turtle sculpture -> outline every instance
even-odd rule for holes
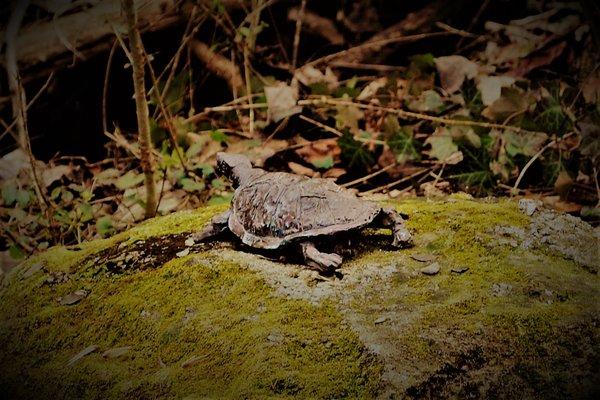
[[[368,226],[390,228],[393,235],[392,246],[399,248],[411,244],[411,235],[404,225],[404,220],[401,214],[389,208],[383,208],[375,203],[358,198],[353,191],[345,189],[326,179],[312,178],[281,172],[270,172],[253,167],[249,159],[242,155],[219,152],[217,156],[217,173],[230,179],[235,189],[230,209],[212,219],[211,223],[201,231],[191,236],[196,241],[206,240],[229,230],[245,244],[253,248],[274,250],[289,246],[296,246],[301,252],[307,266],[323,273],[331,273],[342,264],[342,258],[339,254],[320,252],[316,245],[329,235],[363,228]]]

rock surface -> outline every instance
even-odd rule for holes
[[[599,393],[600,289],[598,274],[598,237],[591,227],[578,219],[523,205],[510,201],[475,201],[460,195],[437,201],[415,200],[390,204],[411,217],[407,224],[415,234],[416,247],[406,250],[391,250],[386,231],[367,231],[358,240],[341,268],[342,277],[326,278],[293,263],[276,261],[220,243],[193,244],[185,233],[196,230],[224,208],[214,207],[157,218],[113,238],[83,244],[79,249],[53,248],[10,272],[0,290],[0,364],[10,366],[0,376],[0,386],[7,398],[263,398],[267,397],[334,398],[597,398]],[[69,305],[56,301],[78,291],[87,294]],[[419,271],[433,262],[443,267],[433,276]]]

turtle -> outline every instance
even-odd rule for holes
[[[313,178],[285,172],[268,172],[262,169],[253,167],[249,159],[245,155],[220,152],[216,156],[216,173],[229,179],[235,191],[229,209],[213,218],[205,228],[191,235],[193,241],[204,241],[228,231],[234,234],[246,245],[256,249],[277,250],[292,246],[299,250],[307,267],[323,273],[332,273],[342,265],[342,258],[339,254],[322,252],[317,249],[318,240],[337,233],[362,229],[366,227],[377,227],[390,228],[392,232],[392,247],[399,248],[410,246],[412,242],[411,234],[405,226],[405,216],[392,209],[358,197],[354,191],[341,187],[329,179]]]

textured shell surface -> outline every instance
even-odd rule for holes
[[[378,214],[381,208],[374,203],[360,199],[352,191],[345,189],[326,179],[310,178],[282,172],[262,174],[236,189],[232,203],[232,214],[229,220],[229,226],[232,232],[242,239],[244,243],[254,247],[274,249],[298,238],[329,234],[350,229],[359,228],[369,224]]]

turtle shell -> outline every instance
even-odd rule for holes
[[[337,232],[364,227],[372,221],[382,209],[374,203],[360,199],[351,191],[343,188],[327,179],[309,178],[282,172],[273,173],[265,173],[238,187],[232,201],[232,212],[228,222],[230,230],[246,244],[256,248],[275,249],[292,241],[307,237],[332,234]]]

